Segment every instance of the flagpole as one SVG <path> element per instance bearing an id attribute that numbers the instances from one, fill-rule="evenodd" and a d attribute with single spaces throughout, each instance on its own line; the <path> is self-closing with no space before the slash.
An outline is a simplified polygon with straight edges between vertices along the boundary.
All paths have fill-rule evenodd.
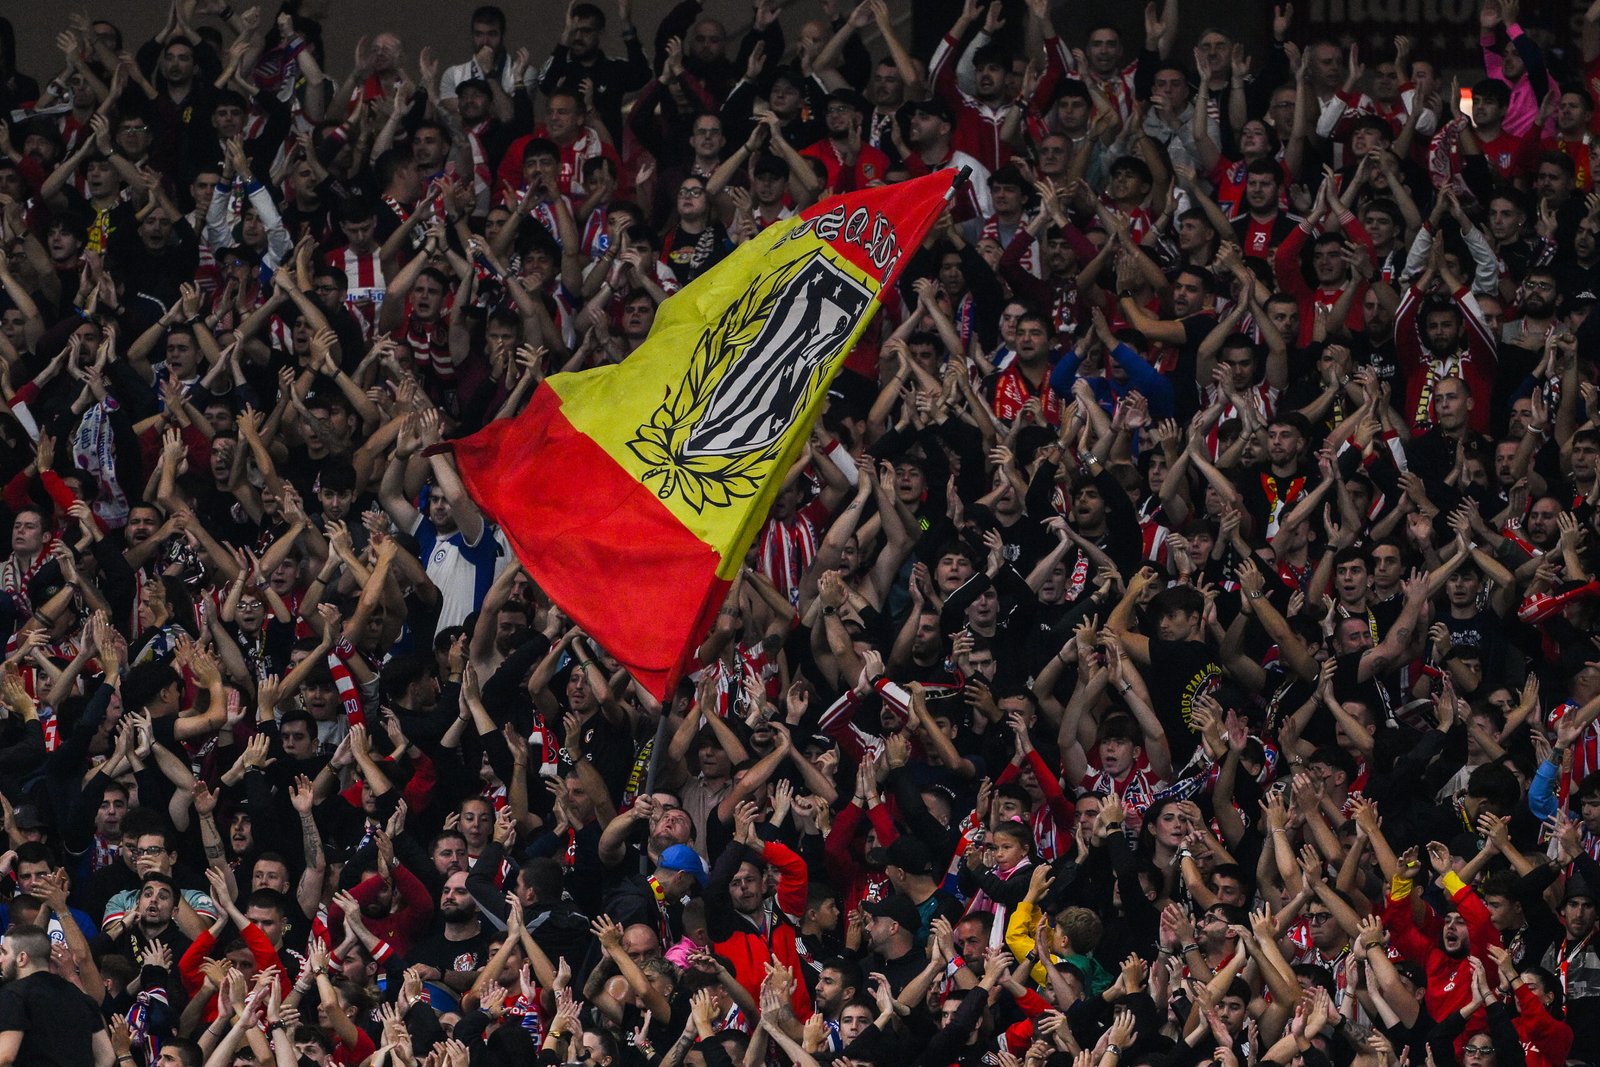
<path id="1" fill-rule="evenodd" d="M 972 171 L 971 165 L 962 165 L 944 197 L 946 203 L 952 202 L 957 191 L 969 182 Z"/>

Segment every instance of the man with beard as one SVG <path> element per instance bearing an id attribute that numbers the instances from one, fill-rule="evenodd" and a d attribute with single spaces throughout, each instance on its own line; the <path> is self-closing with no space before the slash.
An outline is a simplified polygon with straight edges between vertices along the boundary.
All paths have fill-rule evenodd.
<path id="1" fill-rule="evenodd" d="M 1313 489 L 1316 481 L 1315 472 L 1306 455 L 1311 430 L 1306 418 L 1294 411 L 1280 413 L 1267 423 L 1266 464 L 1261 468 L 1242 472 L 1235 485 L 1239 506 L 1252 520 L 1254 530 L 1261 530 L 1269 539 L 1276 534 L 1281 520 L 1305 493 Z M 1234 496 L 1219 485 L 1218 489 L 1226 496 Z M 1202 471 L 1210 467 L 1209 462 L 1201 462 Z"/>
<path id="2" fill-rule="evenodd" d="M 853 90 L 847 88 L 831 91 L 826 98 L 826 137 L 803 149 L 800 155 L 820 160 L 827 169 L 827 187 L 837 192 L 855 191 L 882 182 L 890 167 L 889 157 L 881 150 L 863 142 L 863 116 L 868 106 L 863 98 Z"/>
<path id="3" fill-rule="evenodd" d="M 1271 158 L 1260 158 L 1245 165 L 1240 211 L 1230 219 L 1236 241 L 1245 257 L 1268 258 L 1285 243 L 1295 227 L 1296 220 L 1282 208 L 1282 193 L 1284 177 L 1282 164 Z"/>
<path id="4" fill-rule="evenodd" d="M 428 887 L 404 864 L 396 862 L 393 848 L 386 835 L 379 835 L 377 850 L 359 852 L 359 860 L 353 864 L 353 885 L 347 877 L 348 892 L 336 893 L 330 915 L 330 943 L 338 944 L 341 936 L 340 926 L 353 907 L 358 911 L 360 924 L 379 941 L 386 943 L 400 956 L 407 954 L 425 931 L 434 911 Z"/>
<path id="5" fill-rule="evenodd" d="M 1584 878 L 1574 878 L 1567 882 L 1564 900 L 1558 914 L 1561 927 L 1561 934 L 1544 952 L 1540 965 L 1561 976 L 1566 998 L 1566 1017 L 1574 1029 L 1574 1048 L 1594 1047 L 1593 1041 L 1600 1040 L 1600 946 L 1595 945 L 1596 913 L 1595 892 Z M 1593 863 L 1584 864 L 1588 857 L 1577 848 L 1562 851 L 1561 859 L 1577 859 L 1580 871 L 1587 868 L 1593 876 Z"/>
<path id="6" fill-rule="evenodd" d="M 816 1013 L 822 1016 L 830 1032 L 839 1030 L 840 1017 L 845 1008 L 856 996 L 863 985 L 864 977 L 860 964 L 845 956 L 833 956 L 822 962 L 816 983 L 813 1005 Z"/>
<path id="7" fill-rule="evenodd" d="M 870 973 L 882 973 L 888 981 L 892 993 L 897 995 L 922 972 L 926 955 L 916 950 L 916 937 L 922 922 L 918 907 L 909 897 L 896 893 L 880 901 L 870 901 L 862 906 L 867 919 L 866 933 L 871 952 L 865 964 Z"/>
<path id="8" fill-rule="evenodd" d="M 651 70 L 625 3 L 620 6 L 623 23 L 620 32 L 626 52 L 625 59 L 606 56 L 598 44 L 608 22 L 603 11 L 591 3 L 577 3 L 570 8 L 562 38 L 538 75 L 539 89 L 548 95 L 560 90 L 579 93 L 585 79 L 592 84 L 591 95 L 595 112 L 609 130 L 619 134 L 622 128 L 622 104 L 625 94 L 639 90 L 649 81 Z"/>
<path id="9" fill-rule="evenodd" d="M 170 977 L 176 987 L 178 979 L 178 963 L 193 942 L 176 921 L 176 914 L 183 896 L 169 874 L 153 870 L 145 875 L 135 899 L 124 915 L 106 924 L 103 932 L 93 939 L 91 947 L 97 958 L 110 954 L 122 955 L 138 963 L 157 944 L 164 946 L 169 955 Z"/>
<path id="10" fill-rule="evenodd" d="M 525 80 L 524 71 L 520 65 L 512 61 L 505 43 L 506 21 L 504 12 L 495 5 L 483 5 L 474 10 L 470 18 L 470 29 L 473 51 L 470 59 L 445 69 L 438 85 L 438 100 L 446 110 L 456 110 L 460 107 L 458 98 L 461 85 L 469 81 L 479 82 L 493 93 L 493 108 L 502 120 L 511 120 L 514 97 Z M 572 21 L 569 15 L 569 30 Z"/>
<path id="11" fill-rule="evenodd" d="M 957 192 L 956 220 L 961 221 L 976 217 L 988 217 L 994 210 L 989 185 L 990 170 L 972 155 L 953 147 L 953 132 L 956 126 L 955 111 L 939 96 L 912 104 L 907 141 L 910 151 L 905 161 L 911 176 L 916 177 L 940 170 L 970 168 L 968 180 Z"/>
<path id="12" fill-rule="evenodd" d="M 467 887 L 468 876 L 465 871 L 457 871 L 448 876 L 440 895 L 438 912 L 443 924 L 441 931 L 417 945 L 406 958 L 407 965 L 419 965 L 424 981 L 441 982 L 459 995 L 472 987 L 491 954 L 490 939 L 483 930 L 478 906 Z"/>
<path id="13" fill-rule="evenodd" d="M 1557 326 L 1557 306 L 1561 293 L 1576 293 L 1585 287 L 1581 277 L 1572 278 L 1573 288 L 1562 285 L 1562 274 L 1554 266 L 1540 265 L 1529 268 L 1517 296 L 1518 317 L 1500 327 L 1495 380 L 1496 388 L 1493 407 L 1497 410 L 1509 410 L 1513 392 L 1517 390 L 1542 360 L 1546 339 L 1551 329 Z M 1574 238 L 1574 250 L 1583 261 L 1586 246 L 1588 265 L 1596 262 L 1595 234 L 1600 231 L 1600 221 L 1586 215 Z"/>
<path id="14" fill-rule="evenodd" d="M 1435 409 L 1438 385 L 1451 376 L 1464 382 L 1469 396 L 1492 397 L 1497 363 L 1496 345 L 1464 285 L 1446 273 L 1443 279 L 1451 294 L 1446 298 L 1425 297 L 1435 272 L 1430 266 L 1405 293 L 1395 317 L 1396 354 L 1406 385 L 1405 401 L 1397 410 L 1401 418 L 1419 429 L 1438 420 L 1439 414 Z M 1488 432 L 1490 404 L 1486 403 L 1473 409 L 1467 424 L 1476 433 Z M 1431 471 L 1442 476 L 1444 467 Z"/>
<path id="15" fill-rule="evenodd" d="M 1416 878 L 1422 873 L 1420 862 L 1403 863 L 1393 880 L 1383 918 L 1385 926 L 1402 958 L 1424 968 L 1427 977 L 1426 1000 L 1431 1017 L 1442 1019 L 1471 1000 L 1472 974 L 1468 956 L 1477 956 L 1493 974 L 1494 963 L 1488 952 L 1491 946 L 1500 947 L 1501 937 L 1479 895 L 1454 872 L 1449 848 L 1436 841 L 1427 845 L 1428 860 L 1434 871 L 1436 884 L 1443 889 L 1452 905 L 1442 919 L 1438 944 L 1433 943 L 1416 925 L 1410 900 Z"/>
<path id="16" fill-rule="evenodd" d="M 0 1019 L 0 1065 L 24 1064 L 45 1067 L 77 1067 L 93 1063 L 94 1067 L 111 1067 L 117 1061 L 98 1006 L 71 982 L 50 971 L 50 939 L 41 928 L 31 925 L 14 926 L 0 940 Z"/>

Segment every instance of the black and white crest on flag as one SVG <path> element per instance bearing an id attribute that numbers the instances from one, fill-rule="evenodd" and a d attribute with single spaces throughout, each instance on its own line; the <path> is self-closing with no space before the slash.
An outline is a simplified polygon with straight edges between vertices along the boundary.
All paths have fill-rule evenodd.
<path id="1" fill-rule="evenodd" d="M 685 455 L 736 455 L 761 449 L 777 440 L 797 417 L 825 363 L 836 354 L 866 310 L 872 294 L 824 257 L 816 256 L 796 273 L 771 302 L 772 310 L 756 337 L 718 383 L 709 402 L 686 440 Z"/>

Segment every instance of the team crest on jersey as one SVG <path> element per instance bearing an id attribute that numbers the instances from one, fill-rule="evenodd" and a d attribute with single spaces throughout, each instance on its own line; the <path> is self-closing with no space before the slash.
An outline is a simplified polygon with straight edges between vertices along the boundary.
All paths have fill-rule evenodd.
<path id="1" fill-rule="evenodd" d="M 475 970 L 478 966 L 476 955 L 470 952 L 459 954 L 452 963 L 452 969 L 457 972 L 463 972 Z"/>
<path id="2" fill-rule="evenodd" d="M 869 290 L 822 255 L 814 255 L 773 268 L 755 278 L 749 290 L 702 333 L 683 380 L 627 443 L 634 454 L 648 466 L 641 477 L 665 500 L 676 496 L 697 512 L 756 494 L 781 450 L 784 435 L 821 389 L 831 357 L 841 350 L 873 298 Z"/>

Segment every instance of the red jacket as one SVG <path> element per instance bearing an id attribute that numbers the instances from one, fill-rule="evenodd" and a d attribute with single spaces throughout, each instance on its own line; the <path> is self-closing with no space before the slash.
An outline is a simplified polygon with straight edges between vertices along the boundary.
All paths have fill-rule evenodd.
<path id="1" fill-rule="evenodd" d="M 887 876 L 866 867 L 861 858 L 865 847 L 865 830 L 861 827 L 862 809 L 853 803 L 842 808 L 835 817 L 824 843 L 824 852 L 833 884 L 841 890 L 840 898 L 847 910 L 858 907 L 876 886 L 886 895 L 893 892 L 887 886 Z M 865 810 L 866 819 L 877 832 L 880 846 L 885 848 L 899 836 L 896 830 L 887 804 L 879 804 Z"/>
<path id="2" fill-rule="evenodd" d="M 1454 957 L 1444 952 L 1435 941 L 1418 929 L 1413 921 L 1410 902 L 1411 886 L 1406 882 L 1404 894 L 1397 897 L 1392 888 L 1384 913 L 1384 924 L 1403 958 L 1422 967 L 1427 975 L 1426 1001 L 1431 1017 L 1441 1018 L 1464 1007 L 1471 999 L 1471 969 L 1467 957 Z M 1475 891 L 1452 872 L 1444 876 L 1444 887 L 1468 927 L 1469 952 L 1483 961 L 1490 974 L 1497 973 L 1487 948 L 1501 945 L 1500 932 L 1493 926 L 1488 912 Z M 1468 1033 L 1483 1029 L 1485 1023 L 1479 1016 L 1468 1023 Z"/>
<path id="3" fill-rule="evenodd" d="M 1303 348 L 1311 343 L 1316 311 L 1330 309 L 1343 290 L 1314 289 L 1307 281 L 1301 269 L 1300 258 L 1301 250 L 1310 234 L 1302 223 L 1294 227 L 1274 255 L 1274 268 L 1279 287 L 1296 298 L 1300 306 L 1300 335 L 1296 343 Z M 1365 247 L 1370 258 L 1376 263 L 1375 245 L 1360 222 L 1352 218 L 1342 223 L 1342 230 L 1347 239 Z M 1352 334 L 1359 334 L 1364 326 L 1363 296 L 1367 283 L 1361 282 L 1347 314 L 1346 325 Z"/>
<path id="4" fill-rule="evenodd" d="M 726 885 L 743 861 L 751 849 L 736 843 L 730 846 L 724 859 L 719 860 L 707 889 L 708 921 L 715 951 L 731 961 L 736 979 L 758 1001 L 768 959 L 775 959 L 786 965 L 795 979 L 795 990 L 790 1001 L 797 1018 L 803 1021 L 813 1013 L 804 966 L 798 951 L 794 926 L 784 916 L 802 916 L 807 907 L 809 878 L 804 859 L 779 842 L 765 842 L 759 860 L 778 868 L 777 911 L 763 914 L 765 934 L 749 919 L 733 910 Z"/>
<path id="5" fill-rule="evenodd" d="M 400 899 L 400 909 L 379 918 L 365 918 L 367 929 L 382 941 L 388 942 L 396 956 L 403 958 L 426 931 L 434 910 L 431 892 L 405 867 L 399 864 L 393 871 L 395 890 Z M 362 906 L 374 903 L 383 883 L 378 874 L 372 874 L 350 891 Z M 330 905 L 328 916 L 331 944 L 341 943 L 343 936 L 343 911 L 336 905 Z"/>
<path id="6" fill-rule="evenodd" d="M 205 981 L 201 966 L 217 947 L 217 941 L 209 929 L 201 932 L 179 960 L 179 971 L 187 994 L 192 998 Z M 240 932 L 242 940 L 251 951 L 258 971 L 279 966 L 278 982 L 283 993 L 287 994 L 292 989 L 292 980 L 283 967 L 277 951 L 263 932 L 253 923 L 247 923 Z M 217 1014 L 214 993 L 204 1013 L 207 1021 L 215 1020 Z"/>
<path id="7" fill-rule="evenodd" d="M 1573 1031 L 1569 1025 L 1551 1016 L 1544 1005 L 1525 983 L 1513 989 L 1518 1012 L 1513 1018 L 1513 1024 L 1526 1045 L 1531 1045 L 1548 1064 L 1560 1065 L 1566 1062 L 1573 1043 Z"/>

